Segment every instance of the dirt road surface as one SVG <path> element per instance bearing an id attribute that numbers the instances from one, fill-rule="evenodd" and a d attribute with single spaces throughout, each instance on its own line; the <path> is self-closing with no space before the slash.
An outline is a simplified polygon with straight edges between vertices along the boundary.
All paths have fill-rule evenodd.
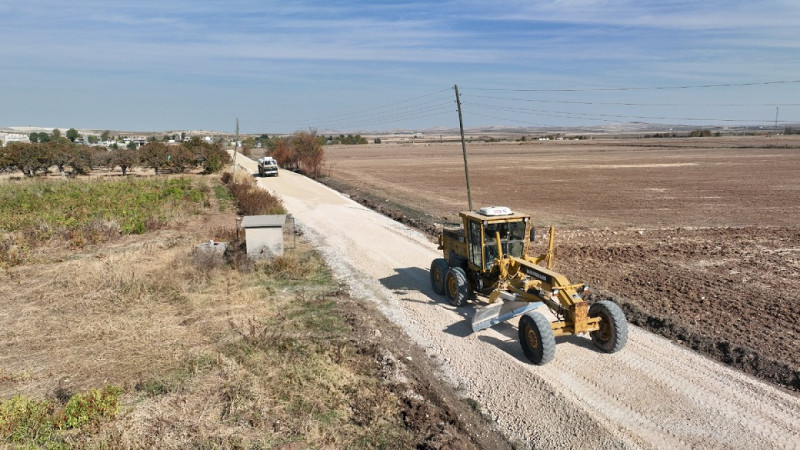
<path id="1" fill-rule="evenodd" d="M 304 231 L 318 247 L 337 276 L 349 285 L 353 296 L 373 302 L 435 361 L 439 362 L 443 378 L 456 386 L 465 397 L 475 399 L 504 435 L 529 447 L 592 448 L 600 447 L 629 448 L 795 448 L 800 442 L 800 397 L 729 368 L 633 326 L 625 350 L 612 355 L 597 352 L 587 337 L 558 338 L 555 361 L 541 367 L 528 364 L 517 341 L 516 320 L 473 334 L 469 322 L 474 306 L 455 309 L 430 289 L 428 269 L 431 260 L 441 254 L 425 235 L 376 213 L 307 178 L 283 170 L 277 178 L 258 179 L 261 186 L 279 195 Z M 255 173 L 255 162 L 238 155 L 238 164 Z"/>

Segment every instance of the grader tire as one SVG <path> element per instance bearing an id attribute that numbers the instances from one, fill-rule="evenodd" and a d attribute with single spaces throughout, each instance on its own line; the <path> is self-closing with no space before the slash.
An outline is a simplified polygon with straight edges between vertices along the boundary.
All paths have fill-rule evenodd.
<path id="1" fill-rule="evenodd" d="M 628 334 L 628 328 L 626 319 L 622 310 L 616 303 L 606 300 L 601 300 L 591 305 L 588 313 L 590 317 L 600 317 L 600 329 L 590 333 L 591 338 L 596 347 L 607 353 L 614 353 L 619 351 L 626 345 Z"/>
<path id="2" fill-rule="evenodd" d="M 430 269 L 430 279 L 433 290 L 436 294 L 441 295 L 445 293 L 445 280 L 449 267 L 448 262 L 442 258 L 437 258 L 432 261 Z"/>
<path id="3" fill-rule="evenodd" d="M 526 357 L 535 365 L 543 365 L 553 360 L 555 355 L 555 340 L 553 331 L 549 321 L 540 313 L 534 311 L 527 313 L 520 318 L 519 327 L 519 338 L 521 345 Z"/>
<path id="4" fill-rule="evenodd" d="M 445 290 L 449 303 L 455 307 L 459 307 L 466 304 L 470 294 L 470 287 L 464 270 L 460 267 L 451 267 L 447 272 L 445 280 Z"/>

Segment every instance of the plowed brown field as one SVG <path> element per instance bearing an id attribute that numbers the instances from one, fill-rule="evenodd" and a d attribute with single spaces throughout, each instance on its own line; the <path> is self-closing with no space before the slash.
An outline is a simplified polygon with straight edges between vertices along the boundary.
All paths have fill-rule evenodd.
<path id="1" fill-rule="evenodd" d="M 800 193 L 800 136 L 759 137 L 672 139 L 597 139 L 586 141 L 538 141 L 523 143 L 469 143 L 467 147 L 474 207 L 502 204 L 532 215 L 541 236 L 550 224 L 556 226 L 556 268 L 576 281 L 585 281 L 594 287 L 594 296 L 611 297 L 623 306 L 630 322 L 664 335 L 743 370 L 795 390 L 800 390 Z M 437 223 L 456 221 L 458 211 L 467 209 L 466 187 L 460 143 L 421 143 L 326 147 L 328 183 L 355 198 L 406 222 L 431 232 Z"/>

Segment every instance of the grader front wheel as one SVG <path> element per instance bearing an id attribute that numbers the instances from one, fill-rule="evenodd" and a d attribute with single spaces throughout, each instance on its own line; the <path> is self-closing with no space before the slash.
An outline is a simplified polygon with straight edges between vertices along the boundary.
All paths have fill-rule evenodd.
<path id="1" fill-rule="evenodd" d="M 447 272 L 445 280 L 445 289 L 448 300 L 451 305 L 458 307 L 463 306 L 467 301 L 470 295 L 470 288 L 465 271 L 460 267 L 452 267 Z"/>
<path id="2" fill-rule="evenodd" d="M 554 359 L 555 353 L 555 343 L 554 334 L 549 321 L 540 313 L 534 311 L 527 313 L 520 318 L 519 327 L 519 339 L 524 352 L 526 356 L 533 364 L 542 365 L 547 363 Z"/>
<path id="3" fill-rule="evenodd" d="M 628 331 L 627 322 L 623 312 L 619 306 L 615 303 L 607 300 L 601 300 L 591 305 L 588 313 L 590 317 L 600 317 L 601 319 L 599 323 L 600 329 L 590 333 L 591 338 L 596 347 L 607 353 L 614 353 L 622 349 L 625 345 L 627 341 Z"/>

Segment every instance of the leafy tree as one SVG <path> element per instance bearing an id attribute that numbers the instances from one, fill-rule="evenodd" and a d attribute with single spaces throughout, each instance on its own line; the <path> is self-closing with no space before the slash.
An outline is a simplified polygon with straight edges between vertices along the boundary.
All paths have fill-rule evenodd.
<path id="1" fill-rule="evenodd" d="M 71 146 L 69 152 L 70 156 L 69 165 L 73 168 L 73 172 L 84 175 L 89 173 L 92 168 L 92 151 L 90 147 L 80 145 L 76 146 Z"/>
<path id="2" fill-rule="evenodd" d="M 61 132 L 60 130 L 56 128 L 57 129 L 53 129 L 51 134 L 53 139 L 58 139 L 60 136 L 61 138 Z"/>
<path id="3" fill-rule="evenodd" d="M 100 137 L 101 141 L 106 142 L 110 140 L 110 131 L 108 130 L 106 130 L 102 132 Z"/>
<path id="4" fill-rule="evenodd" d="M 39 171 L 44 172 L 51 164 L 47 148 L 42 143 L 26 143 L 12 142 L 5 147 L 7 152 L 4 158 L 7 162 L 9 170 L 21 170 L 26 177 L 33 177 Z"/>
<path id="5" fill-rule="evenodd" d="M 270 138 L 267 134 L 263 134 L 258 137 L 254 139 L 255 144 L 259 144 L 263 147 L 271 151 L 275 148 L 276 143 L 276 139 Z"/>
<path id="6" fill-rule="evenodd" d="M 301 170 L 308 176 L 314 178 L 319 178 L 322 174 L 322 165 L 324 158 L 324 151 L 322 147 L 322 138 L 317 136 L 315 129 L 309 132 L 301 131 L 295 133 L 292 138 L 292 147 L 297 155 Z"/>
<path id="7" fill-rule="evenodd" d="M 10 143 L 4 147 L 0 147 L 0 171 L 11 171 L 16 170 L 16 165 L 14 159 L 13 152 L 14 154 L 12 147 L 15 143 Z"/>
<path id="8" fill-rule="evenodd" d="M 160 142 L 151 142 L 153 143 L 148 143 L 139 149 L 140 160 L 145 167 L 153 168 L 157 175 L 159 170 L 169 167 L 170 163 L 170 158 L 168 158 L 167 149 L 167 145 Z M 133 150 L 129 148 L 128 150 Z"/>
<path id="9" fill-rule="evenodd" d="M 89 135 L 87 138 L 88 142 L 91 144 L 97 144 L 99 140 L 97 136 L 93 135 Z"/>
<path id="10" fill-rule="evenodd" d="M 57 139 L 49 142 L 43 146 L 48 149 L 48 154 L 51 164 L 56 166 L 61 174 L 63 175 L 65 166 L 69 164 L 71 159 L 70 148 L 71 147 L 69 142 L 65 142 L 60 139 Z"/>
<path id="11" fill-rule="evenodd" d="M 227 165 L 231 163 L 231 158 L 227 151 L 226 152 L 218 142 L 213 144 L 207 144 L 202 147 L 201 150 L 199 161 L 206 173 L 215 173 L 220 171 Z"/>
<path id="12" fill-rule="evenodd" d="M 289 138 L 284 138 L 280 139 L 273 139 L 275 146 L 270 155 L 277 161 L 280 166 L 289 169 L 296 169 L 298 166 L 298 156 L 291 146 Z"/>
<path id="13" fill-rule="evenodd" d="M 178 172 L 183 172 L 189 168 L 196 167 L 198 162 L 195 153 L 188 147 L 184 145 L 167 145 L 167 160 L 171 169 Z"/>
<path id="14" fill-rule="evenodd" d="M 51 140 L 50 135 L 49 133 L 43 132 L 33 132 L 29 134 L 29 139 L 31 143 L 35 143 L 37 142 L 41 143 L 50 141 Z"/>
<path id="15" fill-rule="evenodd" d="M 111 160 L 110 164 L 111 168 L 119 166 L 122 171 L 123 176 L 126 176 L 128 169 L 135 166 L 139 163 L 139 151 L 128 149 L 122 149 L 111 152 Z"/>
<path id="16" fill-rule="evenodd" d="M 107 167 L 110 171 L 114 167 L 111 160 L 112 158 L 112 152 L 108 148 L 104 147 L 94 147 L 91 152 L 92 167 Z"/>
<path id="17" fill-rule="evenodd" d="M 188 141 L 182 144 L 193 156 L 195 164 L 203 167 L 206 173 L 215 173 L 231 162 L 230 156 L 222 147 L 219 142 L 210 143 L 203 140 L 198 137 L 194 137 Z"/>
<path id="18" fill-rule="evenodd" d="M 66 132 L 66 136 L 70 141 L 71 142 L 75 142 L 75 141 L 79 136 L 79 134 L 77 130 L 73 128 L 71 128 Z"/>

